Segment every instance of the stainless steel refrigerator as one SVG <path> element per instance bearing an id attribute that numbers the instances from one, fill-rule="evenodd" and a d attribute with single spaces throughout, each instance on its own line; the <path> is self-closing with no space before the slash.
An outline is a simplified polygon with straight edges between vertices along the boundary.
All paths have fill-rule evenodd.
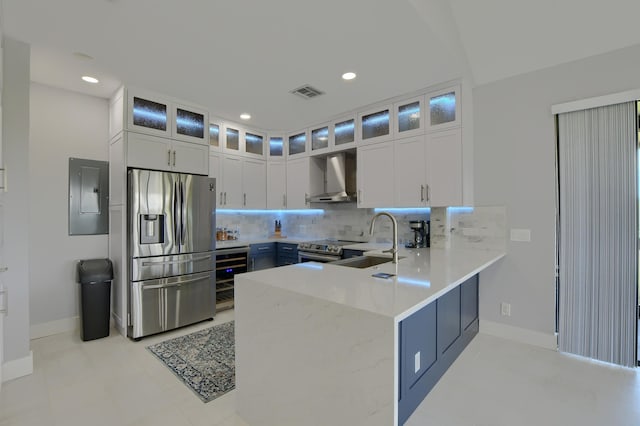
<path id="1" fill-rule="evenodd" d="M 212 318 L 215 313 L 215 239 L 213 235 L 215 228 L 215 179 L 195 175 L 135 169 L 129 169 L 128 174 L 128 245 L 130 266 L 129 291 L 129 319 L 128 336 L 135 339 Z"/>

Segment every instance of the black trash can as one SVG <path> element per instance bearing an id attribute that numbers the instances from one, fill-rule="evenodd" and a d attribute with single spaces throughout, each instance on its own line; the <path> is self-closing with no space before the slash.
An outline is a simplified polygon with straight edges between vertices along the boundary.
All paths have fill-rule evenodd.
<path id="1" fill-rule="evenodd" d="M 87 341 L 109 336 L 110 326 L 110 298 L 111 282 L 113 278 L 113 269 L 112 262 L 108 259 L 90 259 L 88 260 L 80 260 L 77 265 L 78 271 L 78 280 L 81 286 L 81 337 L 83 341 Z"/>

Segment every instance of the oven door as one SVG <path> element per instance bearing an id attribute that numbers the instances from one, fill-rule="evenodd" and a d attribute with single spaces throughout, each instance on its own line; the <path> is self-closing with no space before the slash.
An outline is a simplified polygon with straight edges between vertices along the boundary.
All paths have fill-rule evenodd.
<path id="1" fill-rule="evenodd" d="M 300 263 L 314 261 L 312 262 L 325 263 L 332 262 L 341 259 L 341 256 L 332 255 L 308 252 L 298 251 L 298 262 Z"/>

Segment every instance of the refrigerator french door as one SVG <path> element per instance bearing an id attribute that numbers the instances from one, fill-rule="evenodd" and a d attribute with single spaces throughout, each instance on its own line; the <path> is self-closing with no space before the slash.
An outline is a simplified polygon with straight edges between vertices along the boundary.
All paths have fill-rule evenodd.
<path id="1" fill-rule="evenodd" d="M 215 179 L 204 176 L 136 169 L 129 169 L 128 174 L 128 223 L 130 271 L 129 290 L 129 318 L 128 335 L 135 339 L 180 327 L 200 321 L 213 318 L 215 311 L 215 240 L 212 233 L 215 228 Z"/>

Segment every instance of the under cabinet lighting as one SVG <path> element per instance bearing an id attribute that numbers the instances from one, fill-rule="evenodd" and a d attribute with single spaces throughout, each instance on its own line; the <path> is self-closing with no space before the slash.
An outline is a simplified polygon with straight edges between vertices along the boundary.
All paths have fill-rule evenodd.
<path id="1" fill-rule="evenodd" d="M 343 74 L 342 77 L 345 80 L 352 80 L 356 78 L 356 74 L 353 72 L 347 72 Z"/>
<path id="2" fill-rule="evenodd" d="M 310 209 L 288 210 L 259 210 L 237 209 L 218 209 L 215 213 L 222 214 L 292 214 L 313 215 L 317 215 L 325 213 L 323 209 Z"/>
<path id="3" fill-rule="evenodd" d="M 251 119 L 251 115 L 247 113 L 242 113 L 240 116 L 241 119 L 243 120 L 247 120 Z"/>

